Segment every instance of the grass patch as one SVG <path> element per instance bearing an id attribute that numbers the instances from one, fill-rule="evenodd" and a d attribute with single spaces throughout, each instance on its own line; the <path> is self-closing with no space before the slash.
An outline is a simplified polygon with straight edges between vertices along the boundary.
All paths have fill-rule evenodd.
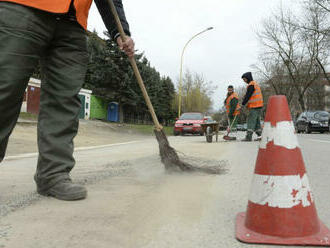
<path id="1" fill-rule="evenodd" d="M 132 124 L 129 124 L 129 127 L 139 133 L 144 134 L 153 134 L 153 132 L 154 126 L 152 125 L 133 124 Z M 173 135 L 173 127 L 167 126 L 165 126 L 163 127 L 166 135 L 169 136 Z"/>
<path id="2" fill-rule="evenodd" d="M 38 115 L 32 114 L 31 113 L 21 112 L 19 116 L 19 118 L 29 120 L 36 120 L 38 119 Z"/>

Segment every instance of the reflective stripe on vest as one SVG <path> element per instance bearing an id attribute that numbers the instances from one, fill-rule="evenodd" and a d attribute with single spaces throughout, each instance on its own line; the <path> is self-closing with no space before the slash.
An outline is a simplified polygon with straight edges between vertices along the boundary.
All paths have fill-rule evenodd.
<path id="1" fill-rule="evenodd" d="M 248 108 L 254 108 L 263 107 L 263 98 L 260 87 L 259 86 L 255 81 L 251 81 L 248 85 L 248 88 L 251 85 L 255 86 L 254 87 L 254 91 L 251 97 L 248 102 Z"/>
<path id="2" fill-rule="evenodd" d="M 70 6 L 71 0 L 55 0 L 57 1 L 51 0 L 52 1 L 46 0 L 0 0 L 1 1 L 12 2 L 23 5 L 35 8 L 49 12 L 62 14 L 68 12 Z M 92 3 L 92 0 L 75 0 L 73 1 L 76 12 L 76 17 L 79 24 L 86 29 L 87 29 L 87 20 L 90 7 Z"/>
<path id="3" fill-rule="evenodd" d="M 233 98 L 236 98 L 237 100 L 239 99 L 237 94 L 234 91 L 228 98 L 227 96 L 226 103 L 227 114 L 229 114 L 230 110 L 230 103 Z M 240 112 L 239 113 L 240 106 L 238 102 L 235 110 L 233 114 L 235 116 L 239 114 Z"/>

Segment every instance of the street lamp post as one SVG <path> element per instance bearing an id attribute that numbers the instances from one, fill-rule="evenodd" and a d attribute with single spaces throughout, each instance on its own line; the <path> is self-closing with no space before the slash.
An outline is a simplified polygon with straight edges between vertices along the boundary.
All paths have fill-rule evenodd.
<path id="1" fill-rule="evenodd" d="M 180 117 L 181 113 L 181 103 L 182 95 L 181 97 L 182 91 L 182 75 L 183 61 L 183 57 L 185 50 L 187 46 L 190 42 L 191 41 L 196 37 L 201 34 L 205 32 L 213 29 L 213 27 L 210 27 L 196 34 L 189 39 L 185 45 L 182 51 L 181 57 L 180 70 L 179 87 L 179 94 L 178 111 L 178 117 Z"/>

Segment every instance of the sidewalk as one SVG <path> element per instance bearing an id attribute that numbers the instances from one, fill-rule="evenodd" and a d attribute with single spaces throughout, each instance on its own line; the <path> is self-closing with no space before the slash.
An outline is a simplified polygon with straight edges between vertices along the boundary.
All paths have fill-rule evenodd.
<path id="1" fill-rule="evenodd" d="M 120 132 L 116 129 L 116 125 L 113 125 L 99 121 L 84 120 L 80 122 L 78 133 L 74 140 L 74 144 L 76 148 L 81 147 L 87 147 L 105 145 L 116 143 L 128 142 L 134 140 L 140 140 L 146 137 L 144 135 Z M 8 146 L 6 156 L 15 156 L 27 153 L 34 153 L 38 152 L 37 143 L 37 122 L 38 121 L 20 118 L 19 117 L 18 122 L 10 137 Z"/>

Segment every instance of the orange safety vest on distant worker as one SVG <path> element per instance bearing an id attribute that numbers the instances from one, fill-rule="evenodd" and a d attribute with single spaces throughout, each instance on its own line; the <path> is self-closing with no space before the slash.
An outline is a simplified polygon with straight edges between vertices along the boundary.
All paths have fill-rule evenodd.
<path id="1" fill-rule="evenodd" d="M 230 103 L 233 98 L 236 98 L 237 100 L 239 99 L 237 94 L 234 91 L 228 98 L 227 96 L 226 103 L 227 114 L 229 114 L 230 110 Z M 233 114 L 235 116 L 239 114 L 240 112 L 239 113 L 240 106 L 238 102 L 235 110 Z"/>
<path id="2" fill-rule="evenodd" d="M 71 0 L 17 0 L 0 0 L 1 1 L 12 2 L 23 5 L 39 9 L 48 12 L 61 14 L 66 13 L 69 11 L 70 3 L 71 5 Z M 90 7 L 92 3 L 92 0 L 73 0 L 73 4 L 75 8 L 76 12 L 76 16 L 78 23 L 86 29 L 87 29 L 87 20 Z"/>
<path id="3" fill-rule="evenodd" d="M 247 107 L 250 108 L 254 108 L 263 107 L 263 98 L 260 87 L 255 81 L 251 81 L 248 85 L 248 88 L 251 85 L 255 86 L 254 87 L 254 91 L 248 102 Z"/>

